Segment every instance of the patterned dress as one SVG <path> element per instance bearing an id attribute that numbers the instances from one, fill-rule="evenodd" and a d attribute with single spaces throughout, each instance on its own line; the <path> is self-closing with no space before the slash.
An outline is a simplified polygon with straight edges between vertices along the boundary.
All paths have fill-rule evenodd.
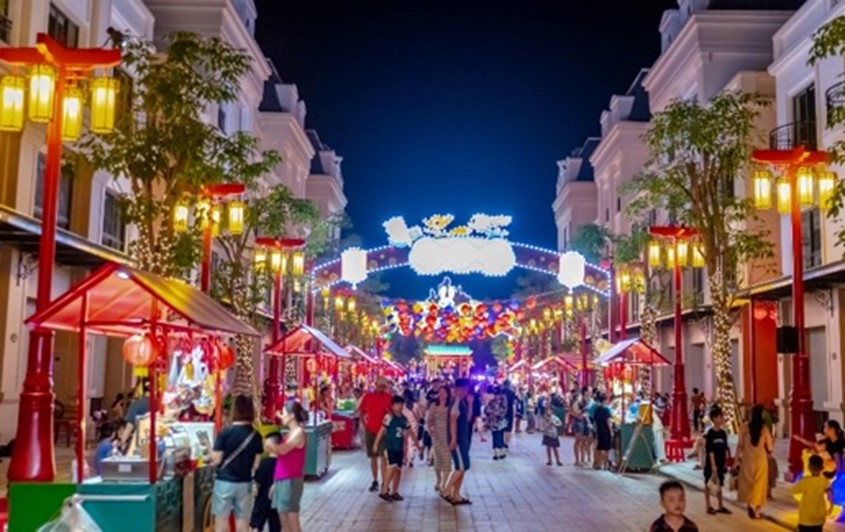
<path id="1" fill-rule="evenodd" d="M 431 406 L 429 414 L 429 418 L 427 428 L 431 436 L 432 443 L 433 465 L 436 471 L 443 473 L 447 473 L 451 471 L 451 453 L 449 447 L 448 435 L 449 409 L 436 406 Z"/>

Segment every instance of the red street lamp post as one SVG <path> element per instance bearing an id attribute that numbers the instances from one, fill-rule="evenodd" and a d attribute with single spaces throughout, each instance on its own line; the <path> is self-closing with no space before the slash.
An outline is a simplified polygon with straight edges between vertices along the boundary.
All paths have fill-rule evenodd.
<path id="1" fill-rule="evenodd" d="M 776 184 L 777 209 L 781 215 L 790 216 L 792 248 L 792 278 L 793 322 L 797 336 L 797 349 L 792 358 L 792 373 L 790 397 L 790 427 L 792 434 L 812 440 L 816 431 L 814 419 L 810 380 L 810 369 L 805 330 L 804 279 L 803 270 L 802 207 L 811 207 L 817 203 L 821 209 L 827 209 L 837 178 L 836 174 L 827 170 L 828 154 L 823 151 L 812 151 L 799 147 L 791 150 L 754 150 L 753 160 L 760 165 L 770 165 L 783 170 L 783 174 Z M 764 168 L 754 173 L 754 195 L 755 205 L 760 211 L 772 208 L 772 173 Z M 793 477 L 803 470 L 802 452 L 805 447 L 797 439 L 791 438 L 788 458 L 789 472 Z M 819 190 L 816 199 L 816 186 Z"/>
<path id="2" fill-rule="evenodd" d="M 704 267 L 704 258 L 702 248 L 695 240 L 699 231 L 690 228 L 671 226 L 654 226 L 649 228 L 649 232 L 655 239 L 650 242 L 648 251 L 650 267 L 661 267 L 661 240 L 667 242 L 665 266 L 673 269 L 675 306 L 674 313 L 675 353 L 673 384 L 673 393 L 672 414 L 670 426 L 670 436 L 672 440 L 688 443 L 691 435 L 688 411 L 683 350 L 682 317 L 682 267 L 686 265 L 690 258 L 690 244 L 692 240 L 692 267 Z"/>
<path id="3" fill-rule="evenodd" d="M 305 243 L 304 239 L 280 239 L 269 237 L 258 237 L 256 241 L 257 249 L 255 259 L 256 268 L 264 272 L 268 261 L 274 278 L 273 297 L 273 315 L 271 341 L 274 345 L 280 338 L 283 278 L 287 273 L 289 269 L 293 275 L 302 275 L 304 271 L 304 255 L 301 250 Z M 284 375 L 286 368 L 286 356 L 282 356 L 281 371 L 278 358 L 274 356 L 270 358 L 265 385 L 266 394 L 264 408 L 264 417 L 272 423 L 275 419 L 278 406 L 280 384 L 285 382 Z M 290 269 L 287 263 L 291 263 Z"/>
<path id="4" fill-rule="evenodd" d="M 28 100 L 28 115 L 31 121 L 47 123 L 46 156 L 41 234 L 39 240 L 39 262 L 36 313 L 50 304 L 55 256 L 59 180 L 63 140 L 75 140 L 81 131 L 82 117 L 82 100 L 78 82 L 88 79 L 92 70 L 109 68 L 119 65 L 121 58 L 120 49 L 72 49 L 64 47 L 46 34 L 38 33 L 35 48 L 0 48 L 0 60 L 12 65 L 13 69 L 31 68 Z M 9 481 L 52 481 L 55 477 L 55 459 L 53 439 L 53 411 L 52 352 L 53 333 L 47 329 L 37 328 L 30 333 L 26 375 L 20 395 L 16 443 L 8 473 Z M 99 76 L 91 81 L 91 130 L 104 133 L 112 130 L 114 121 L 115 80 Z M 3 78 L 0 100 L 0 130 L 19 131 L 23 128 L 24 82 L 20 76 L 12 74 Z"/>

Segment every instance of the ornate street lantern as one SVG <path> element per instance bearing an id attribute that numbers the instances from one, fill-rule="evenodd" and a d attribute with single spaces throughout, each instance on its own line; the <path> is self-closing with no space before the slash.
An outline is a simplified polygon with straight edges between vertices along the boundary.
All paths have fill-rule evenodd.
<path id="1" fill-rule="evenodd" d="M 255 263 L 255 267 L 257 271 L 262 271 L 266 268 L 267 258 L 267 251 L 263 248 L 260 247 L 256 249 L 254 259 Z"/>
<path id="2" fill-rule="evenodd" d="M 16 132 L 21 131 L 23 126 L 24 112 L 24 94 L 25 82 L 23 78 L 19 76 L 7 75 L 0 80 L 0 131 L 11 131 Z"/>
<path id="3" fill-rule="evenodd" d="M 785 178 L 780 178 L 777 183 L 777 209 L 779 214 L 784 215 L 788 215 L 791 211 L 791 194 L 790 189 L 791 189 L 789 181 Z"/>
<path id="4" fill-rule="evenodd" d="M 102 134 L 111 133 L 114 128 L 115 118 L 116 96 L 118 84 L 118 80 L 110 77 L 101 77 L 94 79 L 91 83 L 91 111 L 90 130 L 95 133 Z"/>
<path id="5" fill-rule="evenodd" d="M 814 174 L 812 168 L 807 166 L 801 166 L 797 171 L 796 177 L 797 181 L 798 198 L 802 207 L 809 207 L 813 206 L 815 202 L 814 193 Z"/>
<path id="6" fill-rule="evenodd" d="M 287 267 L 287 258 L 284 254 L 281 249 L 273 249 L 270 256 L 271 267 L 274 273 L 279 273 L 284 276 Z"/>
<path id="7" fill-rule="evenodd" d="M 183 201 L 178 201 L 174 208 L 173 221 L 174 230 L 179 233 L 185 232 L 188 230 L 189 212 L 189 208 L 187 202 Z"/>
<path id="8" fill-rule="evenodd" d="M 754 172 L 753 181 L 755 207 L 760 210 L 769 210 L 772 206 L 772 183 L 773 179 L 770 171 L 761 169 Z"/>
<path id="9" fill-rule="evenodd" d="M 301 251 L 295 251 L 292 256 L 292 271 L 293 275 L 298 276 L 303 275 L 304 271 L 304 253 Z"/>
<path id="10" fill-rule="evenodd" d="M 833 171 L 826 170 L 819 173 L 817 181 L 818 183 L 818 202 L 820 209 L 825 210 L 829 209 L 832 196 L 835 187 L 837 176 Z"/>
<path id="11" fill-rule="evenodd" d="M 82 127 L 82 108 L 83 104 L 82 99 L 82 91 L 77 87 L 71 87 L 66 89 L 64 97 L 62 101 L 62 108 L 61 137 L 63 141 L 74 141 L 78 139 L 81 133 Z"/>
<path id="12" fill-rule="evenodd" d="M 52 118 L 53 108 L 55 69 L 48 65 L 41 64 L 33 66 L 30 75 L 30 81 L 28 113 L 29 119 L 34 122 L 46 123 Z"/>
<path id="13" fill-rule="evenodd" d="M 652 267 L 659 268 L 661 265 L 661 247 L 660 242 L 656 240 L 651 240 L 648 245 L 648 253 L 649 265 Z"/>
<path id="14" fill-rule="evenodd" d="M 692 259 L 692 266 L 695 268 L 701 268 L 705 267 L 705 258 L 703 246 L 702 242 L 696 242 L 693 244 Z"/>
<path id="15" fill-rule="evenodd" d="M 242 234 L 244 225 L 244 216 L 245 206 L 242 201 L 235 200 L 228 203 L 228 231 L 233 235 L 238 235 Z"/>
<path id="16" fill-rule="evenodd" d="M 666 268 L 671 270 L 675 268 L 675 263 L 676 251 L 674 246 L 669 246 L 666 250 Z"/>
<path id="17" fill-rule="evenodd" d="M 689 243 L 685 240 L 678 240 L 676 243 L 676 254 L 675 258 L 680 266 L 685 266 L 688 264 L 689 252 Z"/>

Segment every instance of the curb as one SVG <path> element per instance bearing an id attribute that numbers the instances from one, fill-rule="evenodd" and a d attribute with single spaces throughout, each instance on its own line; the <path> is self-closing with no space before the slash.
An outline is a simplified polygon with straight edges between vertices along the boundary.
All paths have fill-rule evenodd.
<path id="1" fill-rule="evenodd" d="M 704 489 L 700 486 L 694 483 L 679 477 L 674 476 L 669 473 L 664 471 L 661 468 L 657 468 L 658 475 L 675 480 L 687 487 L 701 493 L 704 493 Z M 790 531 L 795 530 L 794 526 L 766 512 L 762 511 L 760 516 L 764 519 Z M 730 498 L 724 498 L 723 501 L 736 509 L 740 510 L 744 513 L 747 509 L 742 503 Z"/>

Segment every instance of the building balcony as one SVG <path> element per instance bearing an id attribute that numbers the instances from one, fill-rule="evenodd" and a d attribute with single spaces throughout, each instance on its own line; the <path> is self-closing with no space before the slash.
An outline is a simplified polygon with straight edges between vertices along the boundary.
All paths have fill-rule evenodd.
<path id="1" fill-rule="evenodd" d="M 815 121 L 803 121 L 786 124 L 775 129 L 770 132 L 769 146 L 771 150 L 787 151 L 802 147 L 809 151 L 815 151 L 817 148 L 817 127 Z"/>

